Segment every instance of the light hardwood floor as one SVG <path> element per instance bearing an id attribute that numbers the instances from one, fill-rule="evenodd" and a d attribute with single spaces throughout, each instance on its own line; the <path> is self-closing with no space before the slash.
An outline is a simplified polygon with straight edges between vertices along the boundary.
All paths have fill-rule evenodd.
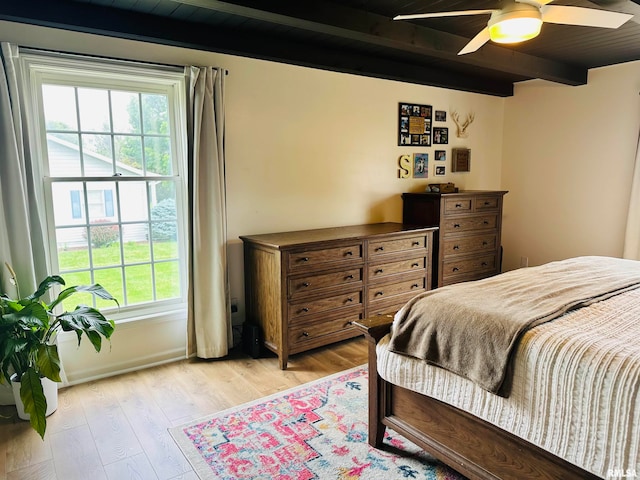
<path id="1" fill-rule="evenodd" d="M 48 418 L 47 433 L 43 442 L 27 423 L 16 418 L 15 407 L 0 407 L 0 480 L 33 479 L 84 480 L 163 479 L 198 479 L 167 432 L 168 427 L 180 424 L 365 363 L 367 359 L 367 346 L 363 336 L 330 346 L 317 349 L 290 357 L 288 370 L 279 371 L 277 358 L 271 354 L 258 360 L 234 351 L 228 358 L 210 361 L 187 360 L 65 388 L 59 391 L 59 409 Z"/>

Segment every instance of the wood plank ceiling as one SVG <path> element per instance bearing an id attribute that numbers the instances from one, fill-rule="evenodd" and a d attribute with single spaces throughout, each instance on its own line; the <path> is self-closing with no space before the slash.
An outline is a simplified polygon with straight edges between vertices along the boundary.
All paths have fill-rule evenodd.
<path id="1" fill-rule="evenodd" d="M 579 6 L 638 14 L 617 30 L 599 28 L 545 24 L 539 37 L 518 45 L 503 47 L 488 43 L 475 53 L 458 56 L 457 52 L 486 25 L 488 15 L 466 16 L 393 22 L 392 17 L 399 14 L 475 9 L 500 8 L 505 0 L 239 0 L 5 0 L 0 3 L 0 19 L 186 47 L 263 59 L 336 71 L 500 96 L 512 95 L 514 82 L 538 78 L 570 85 L 586 84 L 588 69 L 640 59 L 640 0 L 556 0 L 555 4 Z"/>

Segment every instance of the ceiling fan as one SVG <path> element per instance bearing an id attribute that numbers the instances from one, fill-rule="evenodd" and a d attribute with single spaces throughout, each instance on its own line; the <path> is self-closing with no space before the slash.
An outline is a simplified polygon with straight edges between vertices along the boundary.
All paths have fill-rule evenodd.
<path id="1" fill-rule="evenodd" d="M 491 14 L 487 26 L 474 37 L 463 49 L 459 51 L 458 55 L 474 52 L 490 40 L 498 43 L 516 43 L 534 38 L 539 34 L 543 22 L 551 23 L 609 28 L 614 29 L 619 27 L 634 16 L 629 14 L 608 11 L 581 7 L 548 5 L 554 0 L 509 0 L 502 9 L 470 10 L 404 15 L 395 16 L 394 20 L 418 19 L 468 15 Z"/>

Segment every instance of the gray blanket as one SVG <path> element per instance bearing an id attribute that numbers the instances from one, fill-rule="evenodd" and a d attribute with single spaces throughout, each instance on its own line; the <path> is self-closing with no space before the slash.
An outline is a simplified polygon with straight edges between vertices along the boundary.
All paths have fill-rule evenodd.
<path id="1" fill-rule="evenodd" d="M 396 314 L 389 347 L 392 351 L 426 360 L 471 380 L 490 392 L 507 396 L 509 382 L 505 382 L 510 356 L 520 336 L 528 329 L 558 317 L 570 310 L 593 303 L 640 286 L 640 262 L 607 257 L 579 257 L 538 266 L 519 269 L 478 281 L 447 286 L 421 294 L 410 301 Z"/>

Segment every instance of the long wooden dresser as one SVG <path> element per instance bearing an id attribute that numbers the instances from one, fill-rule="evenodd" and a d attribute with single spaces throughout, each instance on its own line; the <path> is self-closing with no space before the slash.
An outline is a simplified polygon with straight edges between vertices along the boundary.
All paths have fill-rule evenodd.
<path id="1" fill-rule="evenodd" d="M 286 369 L 289 355 L 360 335 L 352 322 L 366 317 L 396 311 L 416 294 L 431 288 L 432 243 L 434 228 L 412 227 L 398 223 L 372 224 L 289 232 L 241 236 L 244 246 L 245 300 L 247 321 L 260 326 L 266 347 L 278 355 L 280 368 Z"/>
<path id="2" fill-rule="evenodd" d="M 410 225 L 440 227 L 434 238 L 434 255 L 433 288 L 454 283 L 485 278 L 501 272 L 501 234 L 503 198 L 507 191 L 461 191 L 457 193 L 403 193 L 403 222 Z"/>

